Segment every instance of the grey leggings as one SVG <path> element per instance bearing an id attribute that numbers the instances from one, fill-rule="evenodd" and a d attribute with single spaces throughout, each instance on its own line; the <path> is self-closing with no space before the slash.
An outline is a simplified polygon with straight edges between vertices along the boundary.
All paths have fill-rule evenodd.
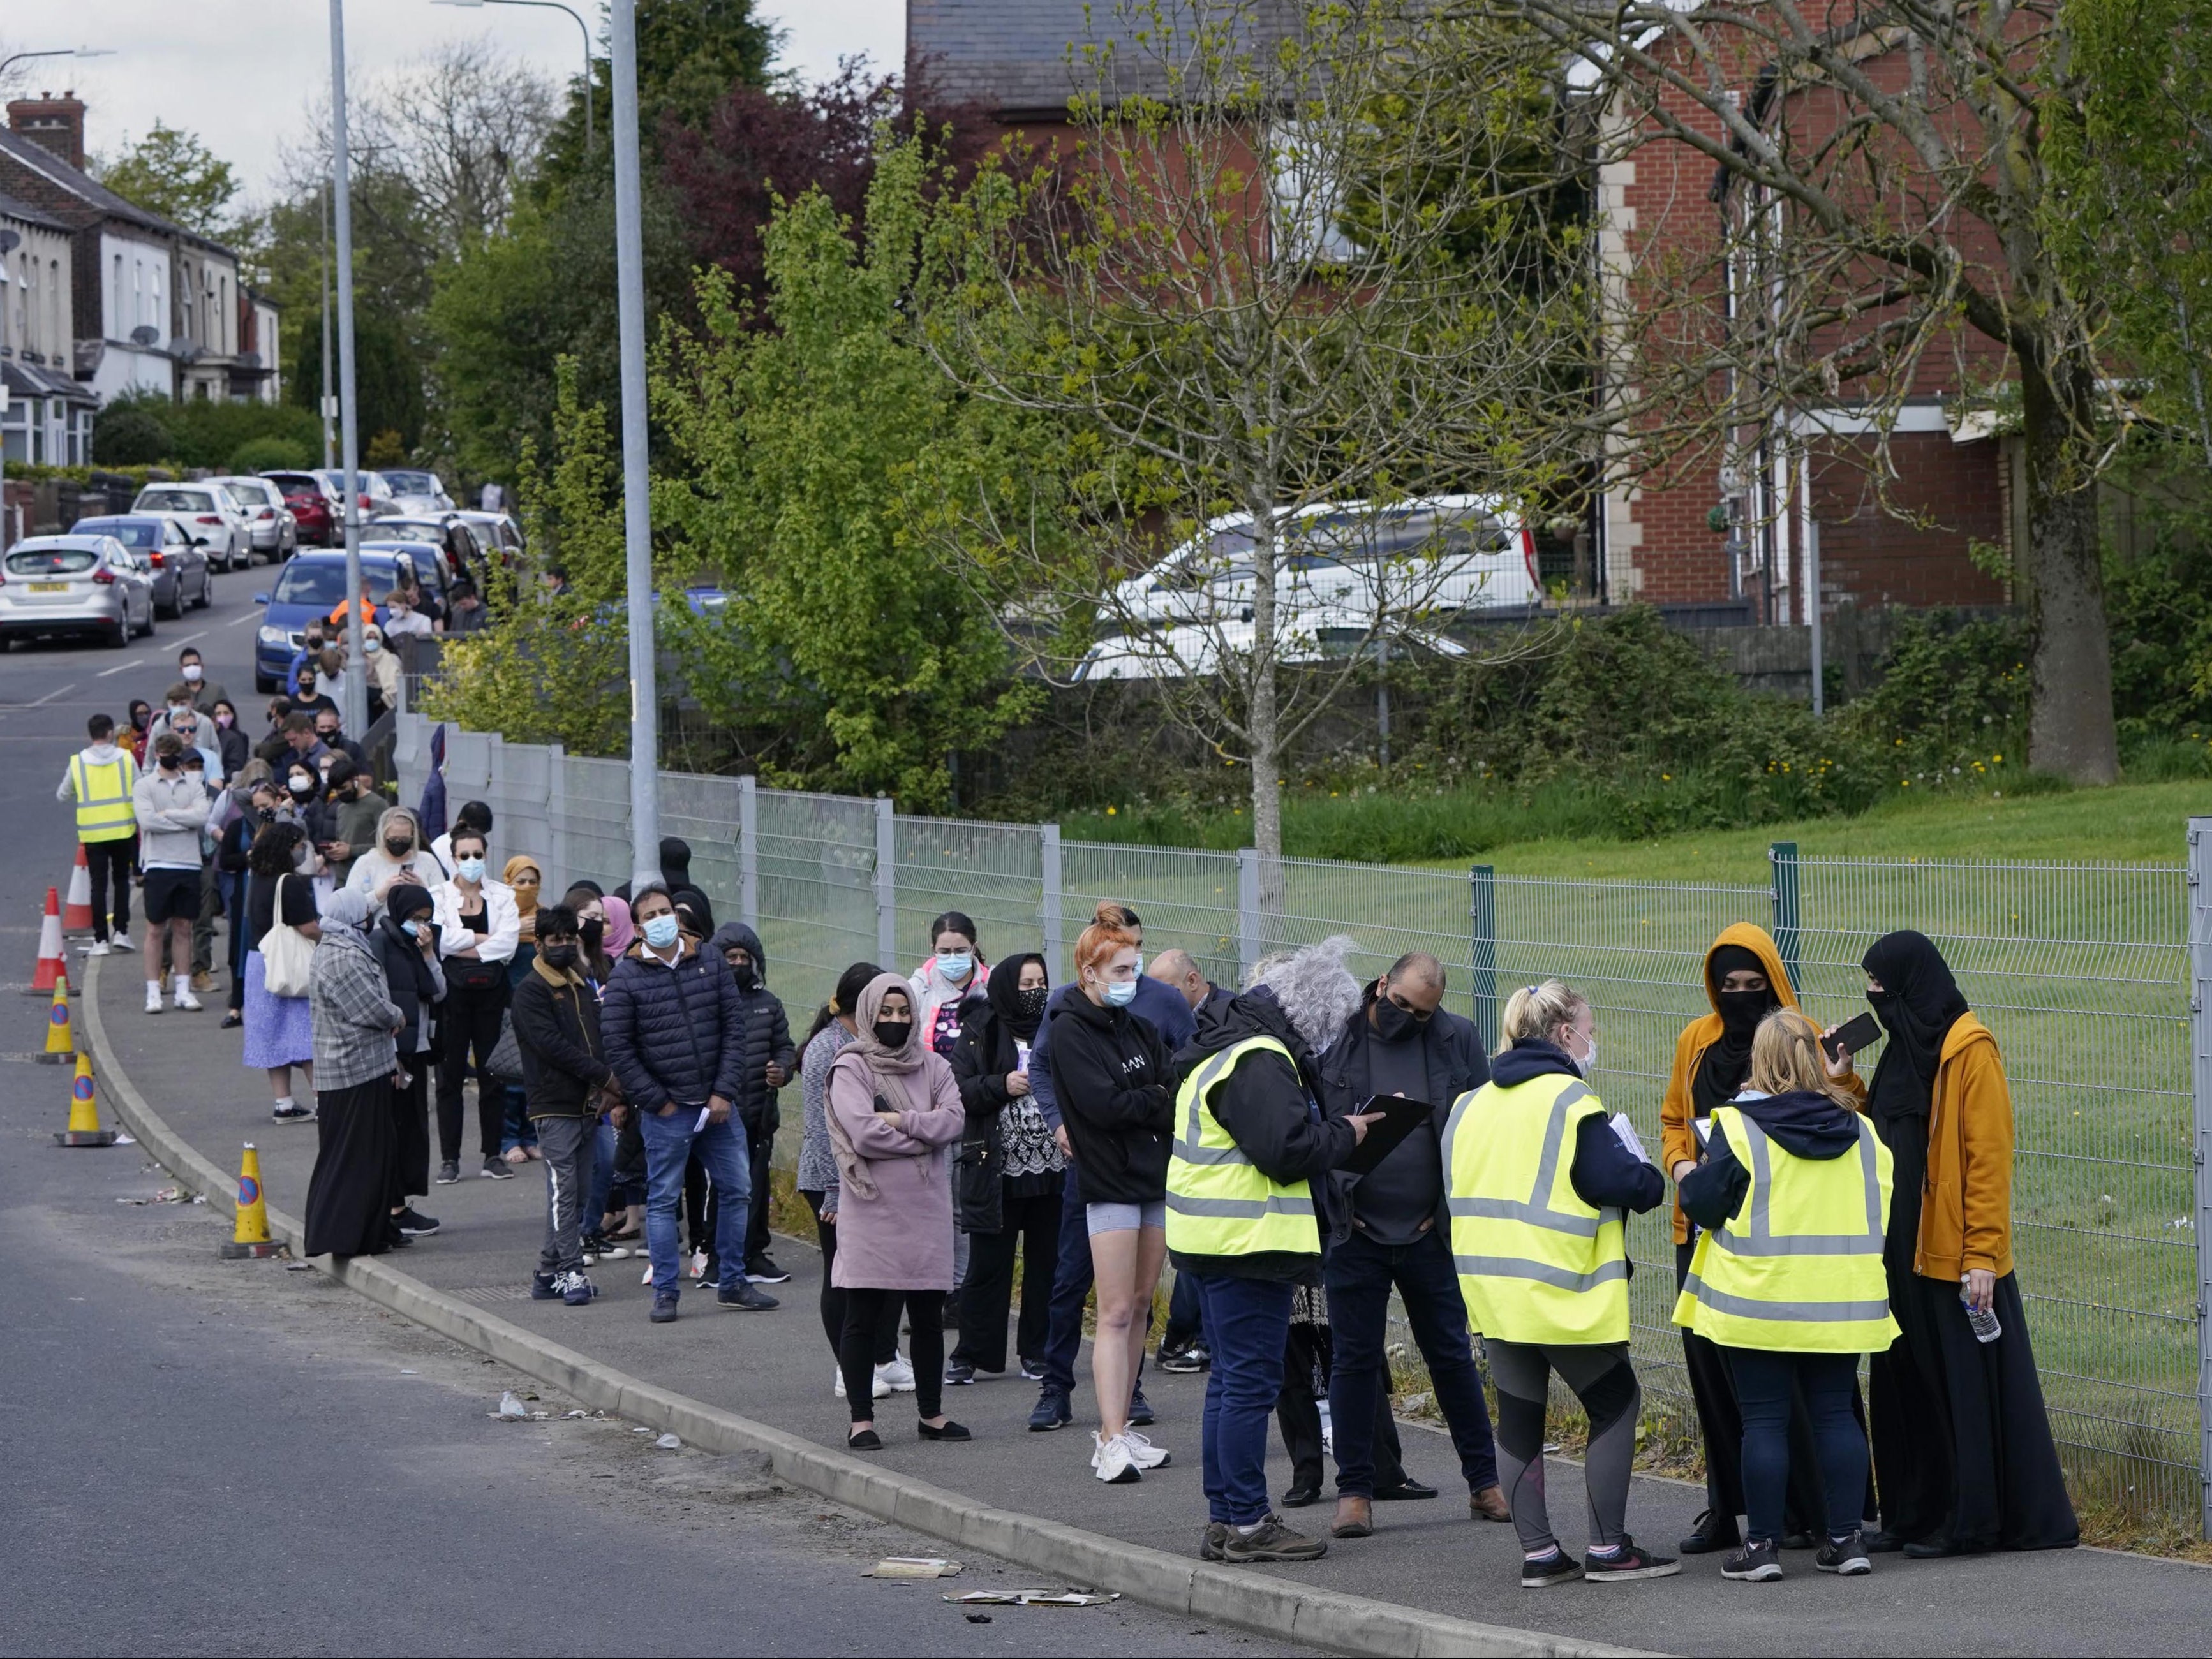
<path id="1" fill-rule="evenodd" d="M 1523 1551 L 1534 1556 L 1557 1547 L 1546 1500 L 1543 1449 L 1548 1375 L 1555 1371 L 1583 1405 L 1590 1426 L 1584 1468 L 1590 1546 L 1610 1548 L 1626 1537 L 1626 1516 L 1641 1392 L 1623 1343 L 1595 1345 L 1529 1345 L 1485 1337 L 1484 1347 L 1499 1398 L 1496 1441 L 1499 1477 Z"/>

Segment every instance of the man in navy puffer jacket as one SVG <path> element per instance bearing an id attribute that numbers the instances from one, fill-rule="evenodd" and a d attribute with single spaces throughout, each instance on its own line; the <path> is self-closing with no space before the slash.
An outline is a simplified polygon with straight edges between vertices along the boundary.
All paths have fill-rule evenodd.
<path id="1" fill-rule="evenodd" d="M 776 1307 L 777 1301 L 749 1283 L 744 1268 L 744 1243 L 750 1209 L 750 1161 L 744 1124 L 732 1109 L 744 1087 L 745 1013 L 727 965 L 680 931 L 668 889 L 655 883 L 641 889 L 632 907 L 641 942 L 614 966 L 600 1016 L 607 1057 L 639 1121 L 647 1159 L 647 1241 L 653 1268 L 654 1323 L 676 1319 L 679 1282 L 677 1210 L 688 1159 L 696 1148 L 719 1196 L 716 1238 L 721 1305 L 749 1311 Z"/>

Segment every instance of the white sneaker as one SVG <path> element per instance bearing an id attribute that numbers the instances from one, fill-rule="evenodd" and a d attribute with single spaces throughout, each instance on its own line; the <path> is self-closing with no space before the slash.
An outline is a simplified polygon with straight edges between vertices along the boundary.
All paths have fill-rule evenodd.
<path id="1" fill-rule="evenodd" d="M 833 1390 L 833 1397 L 842 1400 L 848 1397 L 848 1392 L 840 1365 L 836 1371 Z"/>
<path id="2" fill-rule="evenodd" d="M 88 957 L 106 957 L 111 954 L 112 947 L 106 941 L 96 941 L 81 945 L 80 948 L 82 954 Z"/>
<path id="3" fill-rule="evenodd" d="M 1118 1438 L 1127 1448 L 1133 1461 L 1143 1470 L 1165 1466 L 1170 1462 L 1170 1454 L 1166 1450 L 1155 1446 L 1146 1435 L 1133 1429 L 1127 1429 Z"/>
<path id="4" fill-rule="evenodd" d="M 898 1385 L 890 1374 L 895 1367 L 905 1364 L 902 1360 L 875 1367 L 872 1379 L 871 1387 L 872 1398 L 878 1399 L 888 1398 Z M 906 1391 L 912 1391 L 914 1385 L 910 1379 L 905 1385 Z M 911 1377 L 910 1368 L 907 1373 Z"/>
<path id="5" fill-rule="evenodd" d="M 117 950 L 130 950 L 135 948 L 126 932 L 118 929 L 112 935 L 111 942 L 112 945 Z"/>
<path id="6" fill-rule="evenodd" d="M 1141 1469 L 1126 1441 L 1121 1436 L 1106 1441 L 1094 1433 L 1095 1448 L 1091 1465 L 1097 1479 L 1108 1484 L 1127 1484 L 1139 1481 L 1142 1477 Z"/>
<path id="7" fill-rule="evenodd" d="M 160 985 L 156 984 L 149 984 L 144 1010 L 148 1014 L 161 1014 L 164 1010 Z"/>
<path id="8" fill-rule="evenodd" d="M 696 1284 L 704 1280 L 707 1265 L 707 1253 L 702 1250 L 694 1252 L 689 1267 L 688 1276 Z"/>
<path id="9" fill-rule="evenodd" d="M 187 986 L 175 991 L 173 999 L 175 1008 L 182 1011 L 200 1011 L 204 1006 Z"/>
<path id="10" fill-rule="evenodd" d="M 877 1379 L 888 1385 L 887 1391 L 914 1392 L 916 1386 L 915 1376 L 910 1362 L 902 1355 L 875 1368 Z"/>

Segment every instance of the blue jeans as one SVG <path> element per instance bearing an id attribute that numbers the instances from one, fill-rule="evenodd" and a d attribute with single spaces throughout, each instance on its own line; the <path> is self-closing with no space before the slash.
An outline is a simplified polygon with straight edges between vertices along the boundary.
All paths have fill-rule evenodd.
<path id="1" fill-rule="evenodd" d="M 680 1252 L 677 1215 L 687 1162 L 694 1153 L 700 1158 L 719 1197 L 715 1238 L 722 1290 L 745 1283 L 744 1244 L 750 1208 L 750 1166 L 744 1128 L 734 1111 L 726 1122 L 694 1131 L 702 1107 L 681 1104 L 665 1114 L 647 1111 L 639 1117 L 647 1161 L 647 1193 L 645 1232 L 656 1296 L 678 1293 Z"/>
<path id="2" fill-rule="evenodd" d="M 1449 1244 L 1436 1227 L 1408 1246 L 1377 1245 L 1355 1227 L 1348 1239 L 1330 1250 L 1323 1268 L 1333 1338 L 1333 1361 L 1329 1392 L 1339 1493 L 1372 1498 L 1375 1486 L 1375 1423 L 1387 1376 L 1386 1327 L 1390 1289 L 1397 1287 L 1472 1493 L 1498 1484 L 1492 1431 L 1468 1330 L 1468 1317 Z"/>
<path id="3" fill-rule="evenodd" d="M 1256 1524 L 1272 1512 L 1265 1468 L 1272 1417 L 1281 1390 L 1294 1287 L 1291 1283 L 1214 1275 L 1185 1274 L 1196 1285 L 1203 1336 L 1212 1357 L 1202 1420 L 1202 1480 L 1211 1522 L 1242 1526 Z"/>
<path id="4" fill-rule="evenodd" d="M 528 1115 L 526 1092 L 518 1085 L 510 1083 L 503 1086 L 503 1109 L 501 1150 L 503 1153 L 519 1146 L 527 1147 L 538 1145 L 539 1138 L 536 1125 Z M 480 1080 L 479 1087 L 485 1087 Z"/>
<path id="5" fill-rule="evenodd" d="M 1074 1366 L 1082 1342 L 1082 1314 L 1095 1281 L 1085 1204 L 1078 1194 L 1076 1173 L 1071 1165 L 1064 1178 L 1058 1259 L 1050 1301 L 1046 1344 L 1041 1359 L 1044 1375 L 1042 1389 L 1055 1390 L 1072 1397 L 1075 1382 Z M 1144 1359 L 1140 1352 L 1133 1384 L 1140 1386 Z M 1146 1328 L 1152 1323 L 1149 1306 L 1146 1311 Z"/>
<path id="6" fill-rule="evenodd" d="M 1860 1525 L 1869 1455 L 1868 1442 L 1851 1410 L 1856 1377 L 1857 1355 L 1781 1352 L 1724 1347 L 1743 1423 L 1742 1475 L 1749 1537 L 1778 1541 L 1784 1536 L 1786 1495 L 1790 1470 L 1790 1446 L 1793 1384 L 1802 1388 L 1828 1507 L 1826 1521 L 1830 1537 L 1843 1538 Z"/>
<path id="7" fill-rule="evenodd" d="M 1200 1329 L 1199 1302 L 1195 1286 L 1187 1283 L 1187 1275 L 1176 1275 L 1165 1327 L 1161 1336 L 1160 1349 L 1164 1354 L 1186 1347 L 1199 1338 Z"/>

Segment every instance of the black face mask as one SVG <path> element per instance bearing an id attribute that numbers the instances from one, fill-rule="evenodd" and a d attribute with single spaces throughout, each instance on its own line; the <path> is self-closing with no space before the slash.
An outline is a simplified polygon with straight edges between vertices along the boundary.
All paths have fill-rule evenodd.
<path id="1" fill-rule="evenodd" d="M 275 808 L 267 806 L 255 808 L 255 816 L 258 821 L 264 825 L 274 821 L 276 815 Z"/>
<path id="2" fill-rule="evenodd" d="M 750 991 L 757 988 L 761 984 L 757 966 L 749 962 L 732 966 L 732 972 L 737 984 L 742 990 Z"/>
<path id="3" fill-rule="evenodd" d="M 872 1025 L 872 1032 L 877 1042 L 888 1050 L 896 1050 L 902 1049 L 909 1039 L 913 1028 L 911 1019 L 879 1019 Z"/>
<path id="4" fill-rule="evenodd" d="M 386 839 L 384 847 L 386 853 L 396 858 L 404 858 L 410 852 L 413 844 L 410 838 Z"/>
<path id="5" fill-rule="evenodd" d="M 570 969 L 575 966 L 579 956 L 578 948 L 574 943 L 543 944 L 538 954 L 550 967 L 560 970 Z"/>
<path id="6" fill-rule="evenodd" d="M 1432 1015 L 1419 1014 L 1403 1008 L 1384 996 L 1374 1003 L 1375 1026 L 1377 1035 L 1383 1042 L 1395 1043 L 1410 1039 L 1425 1029 Z"/>
<path id="7" fill-rule="evenodd" d="M 1766 1014 L 1778 1005 L 1778 998 L 1770 987 L 1758 990 L 1720 990 L 1715 994 L 1724 1030 L 1732 1036 L 1741 1037 L 1753 1033 Z"/>
<path id="8" fill-rule="evenodd" d="M 604 935 L 604 922 L 599 920 L 587 919 L 580 923 L 580 934 L 585 948 L 596 955 L 599 951 Z"/>
<path id="9" fill-rule="evenodd" d="M 1019 989 L 1017 993 L 1022 1014 L 1027 1020 L 1040 1020 L 1046 1008 L 1049 994 L 1049 988 L 1045 986 Z"/>

